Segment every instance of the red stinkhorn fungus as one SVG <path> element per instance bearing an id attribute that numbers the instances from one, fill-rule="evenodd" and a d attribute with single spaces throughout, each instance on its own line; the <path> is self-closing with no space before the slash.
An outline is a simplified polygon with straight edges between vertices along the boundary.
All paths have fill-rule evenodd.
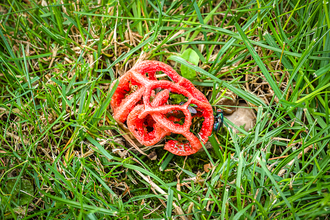
<path id="1" fill-rule="evenodd" d="M 113 116 L 115 120 L 122 123 L 126 122 L 129 129 L 135 138 L 142 144 L 146 146 L 150 146 L 155 144 L 172 133 L 181 134 L 190 142 L 182 143 L 178 141 L 170 140 L 166 143 L 164 149 L 169 151 L 174 154 L 181 156 L 185 156 L 193 154 L 203 147 L 201 142 L 206 143 L 212 131 L 214 120 L 212 108 L 205 96 L 198 90 L 193 85 L 190 81 L 182 77 L 168 65 L 157 61 L 143 61 L 119 78 L 119 83 L 111 101 L 111 106 L 114 112 Z M 201 117 L 204 119 L 201 129 L 198 134 L 199 138 L 194 135 L 190 130 L 193 117 Z M 188 100 L 180 105 L 170 105 L 168 102 L 170 92 L 185 96 Z M 163 71 L 173 82 L 162 80 L 157 80 L 156 75 L 156 71 Z M 195 104 L 197 113 L 192 116 L 188 108 L 190 104 Z M 181 120 L 177 114 L 181 111 L 185 121 L 182 125 L 175 123 Z M 156 93 L 157 88 L 162 90 Z"/>

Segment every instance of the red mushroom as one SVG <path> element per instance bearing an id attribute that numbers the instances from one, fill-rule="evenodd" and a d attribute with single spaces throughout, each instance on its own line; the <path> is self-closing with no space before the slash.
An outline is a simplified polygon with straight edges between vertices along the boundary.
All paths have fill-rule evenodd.
<path id="1" fill-rule="evenodd" d="M 176 140 L 171 140 L 166 143 L 164 149 L 169 151 L 174 154 L 181 156 L 185 156 L 193 154 L 203 147 L 201 142 L 205 143 L 211 134 L 214 120 L 212 108 L 205 96 L 198 90 L 193 85 L 190 81 L 182 77 L 168 65 L 157 61 L 143 61 L 119 78 L 119 83 L 111 101 L 111 106 L 114 112 L 113 116 L 115 120 L 122 123 L 126 122 L 130 131 L 137 140 L 142 144 L 146 146 L 150 146 L 155 144 L 172 133 L 181 134 L 189 141 L 184 144 Z M 181 105 L 169 105 L 168 102 L 170 92 L 183 95 L 189 100 Z M 198 138 L 190 131 L 193 117 L 203 117 L 204 119 Z M 163 80 L 156 80 L 156 71 L 161 71 L 168 75 L 174 82 Z M 174 122 L 182 120 L 172 113 L 182 111 L 184 118 L 184 123 L 181 125 Z M 195 104 L 197 113 L 192 116 L 188 108 L 190 104 Z M 163 90 L 156 94 L 155 90 L 159 88 Z M 133 87 L 136 87 L 134 91 Z"/>

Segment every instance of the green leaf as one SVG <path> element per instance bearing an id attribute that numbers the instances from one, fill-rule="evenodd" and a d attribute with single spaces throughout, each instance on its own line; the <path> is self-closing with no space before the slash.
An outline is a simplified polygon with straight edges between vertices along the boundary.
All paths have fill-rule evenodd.
<path id="1" fill-rule="evenodd" d="M 117 210 L 115 209 L 106 209 L 101 207 L 97 207 L 93 205 L 83 204 L 82 205 L 79 203 L 78 202 L 63 198 L 51 195 L 52 194 L 42 193 L 46 196 L 51 199 L 56 201 L 61 204 L 63 204 L 76 208 L 81 208 L 86 210 L 95 212 L 103 214 L 108 215 L 114 216 L 118 214 Z"/>
<path id="2" fill-rule="evenodd" d="M 33 185 L 29 180 L 25 179 L 18 180 L 16 179 L 10 179 L 12 180 L 8 180 L 6 184 L 7 189 L 7 193 L 11 193 L 12 191 L 12 198 L 14 202 L 21 206 L 27 204 L 33 199 L 34 189 Z M 16 183 L 16 188 L 15 185 L 16 181 L 19 181 L 17 185 Z"/>
<path id="3" fill-rule="evenodd" d="M 170 153 L 169 153 L 162 164 L 161 165 L 159 169 L 161 170 L 159 171 L 164 171 L 169 163 L 172 159 L 174 156 L 174 154 Z"/>
<path id="4" fill-rule="evenodd" d="M 249 52 L 255 61 L 258 65 L 258 66 L 270 85 L 273 90 L 275 94 L 278 98 L 282 98 L 282 93 L 277 84 L 268 71 L 265 65 L 257 53 L 254 49 L 249 40 L 242 29 L 238 23 L 235 23 L 235 25 L 241 37 Z"/>
<path id="5" fill-rule="evenodd" d="M 100 150 L 100 152 L 110 160 L 114 159 L 113 158 L 103 147 L 102 145 L 101 145 L 94 139 L 88 134 L 86 134 L 86 138 L 95 146 Z"/>
<path id="6" fill-rule="evenodd" d="M 172 211 L 173 199 L 173 191 L 170 187 L 168 190 L 168 191 L 167 207 L 166 208 L 166 219 L 170 219 L 172 215 Z"/>
<path id="7" fill-rule="evenodd" d="M 181 56 L 184 59 L 190 63 L 196 65 L 197 67 L 199 60 L 199 58 L 197 53 L 193 50 L 189 48 L 190 49 L 185 50 Z M 192 80 L 196 78 L 196 71 L 186 66 L 182 65 L 181 66 L 181 72 L 182 76 L 190 80 Z"/>

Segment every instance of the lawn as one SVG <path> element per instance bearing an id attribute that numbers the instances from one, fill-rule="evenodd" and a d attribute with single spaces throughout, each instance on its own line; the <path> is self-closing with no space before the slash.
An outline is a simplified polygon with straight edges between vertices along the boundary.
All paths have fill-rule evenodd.
<path id="1" fill-rule="evenodd" d="M 329 107 L 330 71 L 330 3 L 326 0 L 304 1 L 297 0 L 283 1 L 190 0 L 162 1 L 141 0 L 93 1 L 5 0 L 0 5 L 0 219 L 225 219 L 330 219 L 330 111 Z M 223 127 L 213 133 L 201 151 L 193 155 L 185 157 L 176 156 L 164 150 L 164 140 L 153 147 L 140 146 L 127 130 L 121 127 L 114 119 L 109 105 L 114 91 L 109 85 L 140 61 L 155 60 L 166 63 L 192 82 L 207 98 L 215 111 L 227 107 L 218 101 L 232 94 L 237 103 L 246 103 L 244 108 L 252 112 L 254 124 L 249 131 L 225 118 Z"/>

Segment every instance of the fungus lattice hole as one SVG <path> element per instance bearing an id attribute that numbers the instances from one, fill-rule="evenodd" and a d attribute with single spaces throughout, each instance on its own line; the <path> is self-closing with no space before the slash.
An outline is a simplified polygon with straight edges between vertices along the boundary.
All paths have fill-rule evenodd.
<path id="1" fill-rule="evenodd" d="M 141 99 L 137 102 L 136 106 L 137 105 L 143 104 L 143 98 L 141 96 Z"/>
<path id="2" fill-rule="evenodd" d="M 165 80 L 169 81 L 174 82 L 168 75 L 161 71 L 157 71 L 156 74 L 157 81 L 158 80 Z"/>
<path id="3" fill-rule="evenodd" d="M 144 119 L 143 126 L 144 130 L 148 132 L 149 133 L 153 131 L 154 129 L 154 124 L 156 123 L 150 115 L 148 115 L 145 120 Z"/>
<path id="4" fill-rule="evenodd" d="M 189 104 L 188 109 L 191 115 L 193 116 L 197 114 L 198 112 L 198 110 L 197 105 L 193 104 Z"/>
<path id="5" fill-rule="evenodd" d="M 167 119 L 173 122 L 174 124 L 183 125 L 185 121 L 185 116 L 183 112 L 179 110 L 175 110 L 170 112 L 165 115 Z"/>
<path id="6" fill-rule="evenodd" d="M 167 139 L 172 140 L 176 140 L 180 142 L 182 144 L 190 143 L 189 142 L 184 136 L 180 134 L 175 134 L 173 133 L 169 136 L 167 136 Z"/>
<path id="7" fill-rule="evenodd" d="M 146 128 L 147 132 L 152 132 L 154 130 L 153 127 L 147 126 Z"/>
<path id="8" fill-rule="evenodd" d="M 170 91 L 169 100 L 169 104 L 174 105 L 181 105 L 185 104 L 188 100 L 189 99 L 185 96 L 184 95 L 171 92 Z"/>
<path id="9" fill-rule="evenodd" d="M 148 78 L 150 80 L 157 80 L 156 75 L 156 73 L 154 72 L 146 72 L 145 74 L 146 78 Z"/>
<path id="10" fill-rule="evenodd" d="M 136 90 L 140 87 L 137 84 L 131 81 L 130 81 L 127 87 L 122 90 L 123 97 L 125 98 L 136 91 L 138 91 Z"/>
<path id="11" fill-rule="evenodd" d="M 190 132 L 191 132 L 197 136 L 198 138 L 198 134 L 201 130 L 204 120 L 204 118 L 202 117 L 194 117 L 192 120 L 192 125 L 190 127 Z"/>
<path id="12" fill-rule="evenodd" d="M 149 123 L 144 123 L 145 130 L 149 133 L 153 131 L 155 129 L 151 126 L 147 124 Z"/>

